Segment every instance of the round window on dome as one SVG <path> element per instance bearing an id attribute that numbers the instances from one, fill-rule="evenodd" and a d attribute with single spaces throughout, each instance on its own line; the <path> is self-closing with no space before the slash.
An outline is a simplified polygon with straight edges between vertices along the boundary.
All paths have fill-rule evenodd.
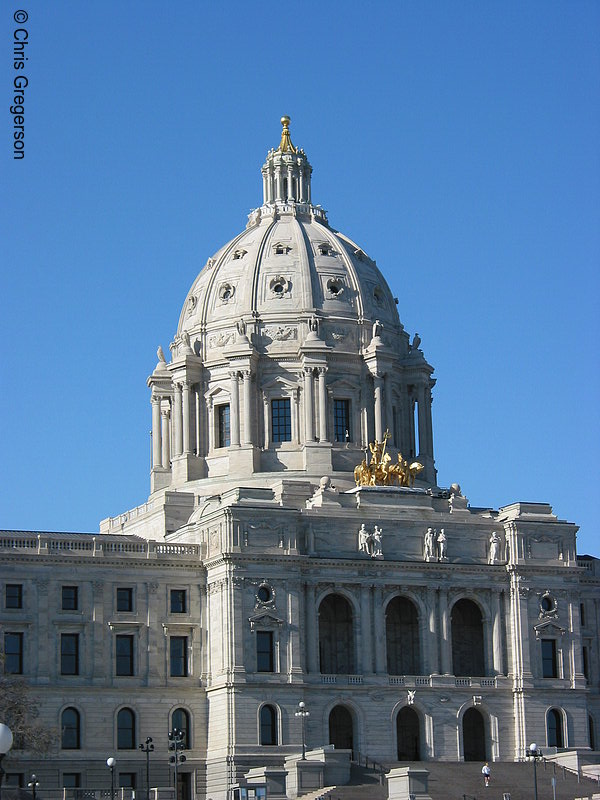
<path id="1" fill-rule="evenodd" d="M 219 292 L 219 296 L 222 302 L 226 302 L 230 301 L 233 297 L 235 293 L 235 289 L 230 283 L 226 283 L 220 286 Z"/>
<path id="2" fill-rule="evenodd" d="M 284 276 L 279 275 L 270 280 L 269 287 L 271 292 L 273 296 L 280 298 L 284 296 L 289 290 L 289 282 Z"/>
<path id="3" fill-rule="evenodd" d="M 258 589 L 257 594 L 257 599 L 263 603 L 267 603 L 271 601 L 273 594 L 271 587 L 266 584 L 262 584 Z"/>
<path id="4" fill-rule="evenodd" d="M 376 286 L 373 291 L 374 301 L 375 299 L 376 304 L 380 306 L 383 305 L 384 297 L 383 291 L 380 286 Z"/>
<path id="5" fill-rule="evenodd" d="M 338 278 L 330 278 L 327 282 L 327 289 L 328 297 L 333 298 L 339 298 L 342 294 L 344 290 L 344 286 L 342 281 Z"/>

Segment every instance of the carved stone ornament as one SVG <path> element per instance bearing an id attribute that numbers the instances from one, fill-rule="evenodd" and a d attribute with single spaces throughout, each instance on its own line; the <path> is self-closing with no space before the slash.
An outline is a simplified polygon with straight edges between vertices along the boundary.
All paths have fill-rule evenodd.
<path id="1" fill-rule="evenodd" d="M 263 335 L 274 341 L 279 341 L 296 340 L 298 337 L 298 328 L 294 326 L 286 326 L 281 325 L 277 326 L 271 326 L 264 328 Z"/>
<path id="2" fill-rule="evenodd" d="M 341 299 L 344 293 L 345 287 L 343 282 L 341 278 L 337 277 L 332 277 L 327 280 L 326 285 L 326 299 Z"/>
<path id="3" fill-rule="evenodd" d="M 259 630 L 274 630 L 283 626 L 284 621 L 269 610 L 264 609 L 248 618 L 249 623 L 252 631 Z"/>
<path id="4" fill-rule="evenodd" d="M 191 295 L 188 300 L 187 307 L 187 314 L 190 315 L 194 312 L 197 305 L 197 297 L 193 295 Z"/>
<path id="5" fill-rule="evenodd" d="M 269 289 L 272 297 L 280 299 L 289 293 L 291 286 L 290 281 L 283 276 L 279 275 L 271 279 L 269 283 Z"/>
<path id="6" fill-rule="evenodd" d="M 226 332 L 220 332 L 214 335 L 209 338 L 209 346 L 212 348 L 221 348 L 231 343 L 235 340 L 235 333 L 232 331 L 228 331 Z"/>

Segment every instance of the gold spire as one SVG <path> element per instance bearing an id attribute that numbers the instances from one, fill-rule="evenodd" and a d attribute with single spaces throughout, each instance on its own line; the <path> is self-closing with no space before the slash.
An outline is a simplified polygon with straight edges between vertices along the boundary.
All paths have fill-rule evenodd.
<path id="1" fill-rule="evenodd" d="M 286 152 L 296 153 L 297 149 L 293 145 L 291 141 L 289 128 L 290 120 L 290 116 L 282 116 L 281 123 L 283 127 L 281 141 L 278 149 L 281 153 Z"/>

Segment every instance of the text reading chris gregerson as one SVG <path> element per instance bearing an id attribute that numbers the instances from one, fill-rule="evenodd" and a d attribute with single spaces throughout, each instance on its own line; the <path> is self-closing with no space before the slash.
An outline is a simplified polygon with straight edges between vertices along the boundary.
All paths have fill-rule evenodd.
<path id="1" fill-rule="evenodd" d="M 25 155 L 25 90 L 29 83 L 24 71 L 26 62 L 28 61 L 27 50 L 29 35 L 27 29 L 23 27 L 19 27 L 14 30 L 13 37 L 13 66 L 16 73 L 13 82 L 13 103 L 10 107 L 10 111 L 13 116 L 13 159 L 18 160 L 23 159 Z M 28 13 L 23 10 L 16 10 L 13 16 L 14 21 L 20 26 L 28 21 Z"/>

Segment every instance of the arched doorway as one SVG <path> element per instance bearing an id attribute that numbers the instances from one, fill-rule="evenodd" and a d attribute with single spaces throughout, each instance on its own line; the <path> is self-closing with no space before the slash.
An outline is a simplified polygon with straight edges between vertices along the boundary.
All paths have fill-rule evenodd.
<path id="1" fill-rule="evenodd" d="M 486 746 L 485 725 L 483 716 L 476 708 L 469 708 L 464 714 L 462 722 L 463 744 L 463 753 L 464 761 L 485 761 L 487 757 L 486 752 Z"/>
<path id="2" fill-rule="evenodd" d="M 398 714 L 396 723 L 397 733 L 397 752 L 399 761 L 417 761 L 421 760 L 420 751 L 420 723 L 418 715 L 412 708 L 405 705 Z"/>
<path id="3" fill-rule="evenodd" d="M 418 612 L 414 604 L 406 597 L 395 597 L 388 605 L 386 611 L 386 635 L 387 665 L 388 673 L 392 675 L 416 675 L 421 674 L 420 665 Z"/>
<path id="4" fill-rule="evenodd" d="M 564 745 L 562 718 L 561 712 L 556 709 L 550 709 L 547 716 L 547 738 L 548 746 L 562 748 Z"/>
<path id="5" fill-rule="evenodd" d="M 347 749 L 351 750 L 354 748 L 353 721 L 351 713 L 345 706 L 337 705 L 332 710 L 329 716 L 329 743 L 334 745 L 335 749 Z"/>
<path id="6" fill-rule="evenodd" d="M 354 672 L 353 618 L 351 605 L 343 596 L 335 594 L 329 594 L 321 603 L 319 609 L 319 633 L 320 671 L 324 674 L 349 674 Z"/>
<path id="7" fill-rule="evenodd" d="M 452 633 L 452 653 L 453 675 L 458 676 L 485 676 L 483 623 L 480 609 L 475 603 L 467 599 L 461 599 L 455 603 L 452 609 L 451 619 Z"/>

